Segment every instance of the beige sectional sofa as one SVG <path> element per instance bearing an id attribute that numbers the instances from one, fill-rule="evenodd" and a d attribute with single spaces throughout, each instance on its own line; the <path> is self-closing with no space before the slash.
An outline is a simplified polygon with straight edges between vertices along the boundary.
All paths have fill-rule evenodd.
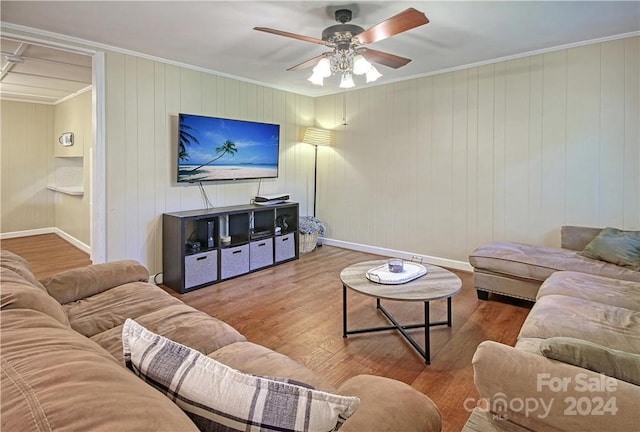
<path id="1" fill-rule="evenodd" d="M 601 232 L 601 228 L 570 226 L 562 226 L 561 231 L 561 248 L 554 248 L 511 242 L 494 241 L 481 246 L 469 254 L 469 261 L 474 269 L 474 283 L 479 299 L 487 300 L 489 293 L 493 293 L 534 301 L 541 284 L 556 271 L 574 271 L 608 277 L 610 278 L 640 282 L 640 272 L 622 266 L 599 260 L 588 258 L 579 253 Z"/>
<path id="2" fill-rule="evenodd" d="M 143 266 L 133 261 L 120 261 L 67 271 L 40 281 L 33 276 L 26 260 L 3 250 L 0 257 L 1 331 L 1 431 L 125 431 L 181 431 L 198 430 L 190 418 L 170 399 L 141 380 L 124 367 L 121 336 L 123 324 L 128 317 L 152 331 L 194 349 L 235 369 L 254 375 L 290 378 L 310 385 L 322 391 L 360 397 L 359 409 L 342 426 L 341 431 L 435 431 L 441 428 L 440 413 L 429 398 L 404 383 L 382 377 L 362 375 L 351 378 L 336 388 L 309 369 L 282 354 L 251 342 L 226 323 L 188 306 L 147 281 L 150 274 Z"/>
<path id="3" fill-rule="evenodd" d="M 576 272 L 563 271 L 554 273 L 542 285 L 532 308 L 519 334 L 516 346 L 512 347 L 492 341 L 485 341 L 479 345 L 473 359 L 474 379 L 481 397 L 467 403 L 468 408 L 476 407 L 463 431 L 615 431 L 626 432 L 637 431 L 640 424 L 640 283 L 613 279 Z"/>

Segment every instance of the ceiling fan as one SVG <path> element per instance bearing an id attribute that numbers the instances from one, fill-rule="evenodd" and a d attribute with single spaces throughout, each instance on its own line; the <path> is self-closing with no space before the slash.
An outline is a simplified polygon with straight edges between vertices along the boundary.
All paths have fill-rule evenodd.
<path id="1" fill-rule="evenodd" d="M 286 70 L 295 71 L 304 69 L 315 65 L 313 74 L 308 80 L 315 84 L 322 85 L 323 79 L 337 72 L 342 73 L 342 79 L 340 87 L 347 88 L 354 86 L 352 73 L 357 75 L 366 74 L 368 83 L 382 76 L 370 62 L 376 63 L 396 69 L 409 63 L 411 59 L 368 48 L 365 46 L 428 23 L 429 21 L 425 14 L 413 8 L 408 8 L 402 12 L 366 30 L 358 25 L 348 24 L 352 18 L 352 11 L 348 9 L 340 9 L 335 12 L 335 18 L 338 24 L 327 27 L 322 32 L 321 39 L 264 27 L 254 27 L 255 30 L 274 34 L 326 46 L 334 49 L 292 67 Z"/>

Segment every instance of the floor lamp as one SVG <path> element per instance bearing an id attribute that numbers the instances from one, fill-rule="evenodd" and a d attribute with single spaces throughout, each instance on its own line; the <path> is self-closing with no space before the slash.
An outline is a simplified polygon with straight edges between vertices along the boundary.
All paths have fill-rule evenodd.
<path id="1" fill-rule="evenodd" d="M 312 127 L 307 127 L 304 134 L 303 141 L 304 143 L 314 145 L 315 149 L 314 162 L 314 190 L 313 194 L 314 198 L 313 212 L 313 216 L 316 217 L 316 206 L 317 200 L 316 196 L 317 190 L 317 182 L 318 146 L 331 145 L 331 131 Z"/>

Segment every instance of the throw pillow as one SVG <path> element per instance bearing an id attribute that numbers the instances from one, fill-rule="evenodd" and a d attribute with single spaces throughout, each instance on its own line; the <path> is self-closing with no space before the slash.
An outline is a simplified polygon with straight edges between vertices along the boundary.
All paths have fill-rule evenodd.
<path id="1" fill-rule="evenodd" d="M 612 349 L 594 343 L 579 339 L 567 337 L 553 337 L 543 341 L 540 346 L 541 353 L 546 357 L 587 369 L 640 386 L 640 355 Z"/>
<path id="2" fill-rule="evenodd" d="M 584 249 L 580 254 L 589 258 L 605 261 L 610 263 L 640 271 L 640 231 L 625 231 L 609 227 L 602 230 Z"/>
<path id="3" fill-rule="evenodd" d="M 359 405 L 359 398 L 331 394 L 280 381 L 242 373 L 202 354 L 197 351 L 149 331 L 131 319 L 127 319 L 123 327 L 122 340 L 125 363 L 133 372 L 173 400 L 194 422 L 202 430 L 275 431 L 337 431 L 347 418 L 353 414 Z"/>

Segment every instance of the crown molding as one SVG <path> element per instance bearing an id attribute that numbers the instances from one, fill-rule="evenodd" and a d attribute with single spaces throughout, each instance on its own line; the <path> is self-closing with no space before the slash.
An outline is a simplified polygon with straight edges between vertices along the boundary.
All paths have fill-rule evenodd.
<path id="1" fill-rule="evenodd" d="M 344 89 L 338 89 L 334 92 L 319 96 L 306 93 L 294 92 L 279 86 L 272 85 L 262 82 L 176 61 L 114 46 L 39 29 L 0 21 L 1 34 L 8 37 L 12 36 L 36 43 L 42 43 L 42 39 L 35 39 L 18 34 L 6 33 L 6 29 L 34 34 L 43 37 L 57 39 L 66 43 L 57 43 L 51 40 L 51 45 L 61 47 L 61 49 L 75 49 L 82 50 L 86 53 L 94 53 L 98 50 L 105 50 L 167 64 L 200 72 L 207 73 L 244 82 L 313 98 L 328 96 L 345 93 Z M 532 56 L 617 40 L 640 36 L 640 31 L 626 33 L 614 35 L 525 52 L 467 64 L 423 73 L 370 85 L 365 88 L 353 88 L 345 91 L 355 91 L 431 76 L 503 62 Z"/>
<path id="2" fill-rule="evenodd" d="M 68 44 L 58 44 L 59 46 L 69 48 L 68 43 L 82 45 L 86 51 L 86 46 L 91 47 L 93 54 L 97 50 L 114 52 L 183 68 L 200 72 L 211 74 L 252 84 L 275 89 L 289 93 L 298 94 L 303 96 L 314 97 L 313 95 L 291 91 L 282 87 L 268 84 L 263 82 L 229 74 L 222 72 L 197 66 L 147 54 L 114 46 L 62 34 L 10 23 L 0 22 L 0 26 L 3 30 L 2 35 L 20 38 L 30 42 L 34 41 L 42 43 L 42 39 L 30 39 L 17 34 L 9 34 L 3 31 L 7 29 L 29 33 L 42 37 L 53 38 L 66 42 Z M 57 46 L 53 41 L 51 46 Z"/>

